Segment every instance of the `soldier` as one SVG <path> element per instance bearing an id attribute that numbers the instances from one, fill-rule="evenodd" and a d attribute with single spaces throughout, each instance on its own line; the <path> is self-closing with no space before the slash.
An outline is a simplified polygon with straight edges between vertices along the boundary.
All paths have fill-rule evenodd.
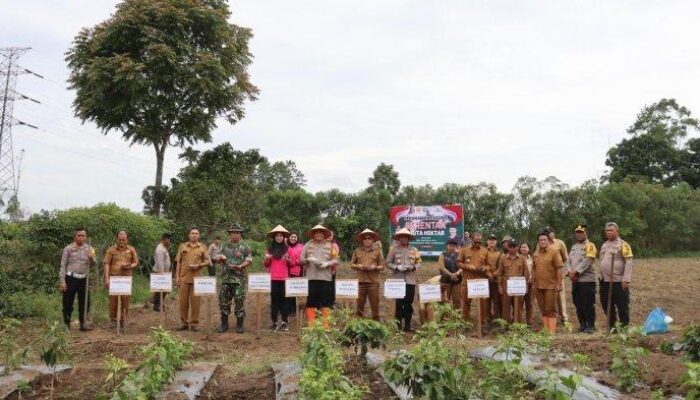
<path id="1" fill-rule="evenodd" d="M 542 326 L 553 335 L 556 331 L 557 320 L 556 303 L 557 293 L 561 290 L 563 278 L 563 263 L 559 249 L 555 246 L 551 245 L 548 232 L 544 231 L 538 235 L 538 245 L 536 251 L 532 256 L 533 260 L 534 281 L 533 285 L 535 289 L 536 298 L 542 317 Z"/>
<path id="2" fill-rule="evenodd" d="M 351 268 L 357 272 L 358 277 L 359 289 L 357 303 L 357 316 L 364 317 L 364 310 L 367 300 L 369 300 L 373 320 L 380 321 L 379 306 L 380 292 L 381 272 L 384 268 L 385 261 L 380 248 L 375 247 L 375 243 L 380 243 L 378 234 L 368 229 L 366 229 L 356 236 L 356 241 L 363 243 L 354 250 L 351 261 Z"/>
<path id="3" fill-rule="evenodd" d="M 109 248 L 106 252 L 103 260 L 104 268 L 104 282 L 105 288 L 109 288 L 109 276 L 133 276 L 133 270 L 138 266 L 138 259 L 135 248 L 128 244 L 128 237 L 126 231 L 120 231 L 117 236 L 117 243 Z M 130 296 L 109 296 L 109 315 L 112 329 L 116 327 L 117 319 L 118 297 L 121 297 L 121 318 L 120 325 L 123 326 L 123 322 L 128 319 Z"/>
<path id="4" fill-rule="evenodd" d="M 216 276 L 216 261 L 214 260 L 219 260 L 219 256 L 221 253 L 221 240 L 219 236 L 216 236 L 213 241 L 208 248 L 209 258 L 210 256 L 211 263 L 208 267 L 208 276 Z"/>
<path id="5" fill-rule="evenodd" d="M 448 239 L 446 246 L 446 251 L 441 254 L 438 259 L 439 268 L 441 275 L 440 280 L 443 302 L 451 302 L 453 306 L 456 310 L 461 308 L 461 284 L 463 272 L 457 264 L 457 260 L 459 253 L 457 249 L 459 245 L 459 238 Z"/>
<path id="6" fill-rule="evenodd" d="M 633 263 L 633 253 L 630 245 L 619 237 L 619 227 L 615 222 L 610 222 L 605 225 L 605 232 L 607 240 L 601 247 L 600 254 L 600 267 L 601 271 L 600 288 L 600 298 L 603 309 L 609 320 L 609 326 L 615 326 L 618 313 L 621 326 L 626 327 L 629 323 L 629 311 L 630 287 Z M 611 314 L 607 315 L 608 306 Z M 607 304 L 610 297 L 611 305 Z M 612 285 L 612 293 L 609 292 Z"/>
<path id="7" fill-rule="evenodd" d="M 595 332 L 595 307 L 596 275 L 594 269 L 594 263 L 597 253 L 596 246 L 588 240 L 586 232 L 586 226 L 578 224 L 575 229 L 575 234 L 576 242 L 571 248 L 569 257 L 566 263 L 568 275 L 572 283 L 572 296 L 580 326 L 579 332 L 591 333 Z"/>
<path id="8" fill-rule="evenodd" d="M 517 307 L 520 309 L 515 312 L 513 305 L 514 299 L 508 295 L 507 286 L 508 279 L 514 277 L 524 277 L 527 283 L 529 279 L 529 273 L 526 259 L 519 252 L 519 246 L 515 239 L 511 238 L 504 242 L 503 246 L 507 253 L 503 255 L 499 261 L 499 269 L 497 275 L 499 283 L 498 293 L 502 296 L 502 304 L 503 308 L 502 315 L 509 322 L 513 322 L 515 316 L 521 317 L 514 322 L 523 323 L 521 312 L 522 308 L 521 304 Z"/>
<path id="9" fill-rule="evenodd" d="M 154 262 L 153 273 L 160 273 L 171 272 L 171 262 L 169 250 L 172 235 L 168 233 L 164 233 L 161 237 L 161 241 L 157 246 L 154 253 Z M 160 303 L 161 293 L 155 292 L 153 298 L 154 311 L 159 312 L 161 305 Z M 162 307 L 165 307 L 164 303 Z"/>
<path id="10" fill-rule="evenodd" d="M 247 270 L 248 266 L 252 264 L 252 252 L 249 246 L 242 241 L 242 237 L 243 229 L 236 224 L 227 230 L 229 237 L 229 241 L 222 246 L 220 255 L 217 261 L 222 264 L 219 273 L 220 288 L 219 291 L 219 303 L 221 318 L 221 324 L 218 329 L 218 333 L 225 333 L 229 328 L 229 315 L 231 312 L 232 301 L 234 303 L 236 320 L 236 333 L 243 333 L 244 329 L 246 285 Z"/>
<path id="11" fill-rule="evenodd" d="M 329 328 L 328 318 L 330 314 L 330 310 L 333 305 L 333 270 L 338 264 L 338 255 L 337 248 L 330 240 L 332 231 L 319 224 L 309 230 L 306 235 L 313 239 L 306 243 L 300 257 L 301 263 L 305 265 L 306 275 L 308 279 L 308 292 L 306 313 L 309 328 L 314 326 L 316 313 L 320 308 L 322 315 L 322 323 L 324 328 Z"/>
<path id="12" fill-rule="evenodd" d="M 188 242 L 180 244 L 175 258 L 176 266 L 176 281 L 179 288 L 179 305 L 180 317 L 182 325 L 177 330 L 184 331 L 190 329 L 195 333 L 199 330 L 198 326 L 200 303 L 200 298 L 194 295 L 194 278 L 202 275 L 202 269 L 209 266 L 211 261 L 209 258 L 207 246 L 199 241 L 200 232 L 197 227 L 189 230 L 188 238 Z"/>
<path id="13" fill-rule="evenodd" d="M 88 331 L 93 330 L 85 324 L 85 315 L 87 311 L 84 306 L 90 301 L 86 301 L 87 291 L 86 279 L 90 271 L 90 267 L 95 266 L 95 252 L 94 248 L 85 242 L 86 238 L 86 232 L 84 228 L 76 228 L 74 232 L 74 241 L 63 249 L 59 272 L 60 290 L 62 292 L 63 316 L 67 330 L 70 330 L 70 326 L 73 309 L 73 305 L 77 293 L 80 327 L 80 331 Z"/>
<path id="14" fill-rule="evenodd" d="M 391 248 L 387 256 L 387 266 L 393 273 L 391 278 L 398 279 L 403 279 L 406 284 L 406 293 L 404 299 L 396 299 L 396 303 L 395 318 L 399 327 L 403 319 L 405 332 L 412 332 L 411 323 L 413 312 L 413 303 L 415 294 L 416 280 L 416 271 L 421 268 L 422 261 L 418 249 L 408 243 L 416 237 L 407 229 L 403 228 L 396 231 L 393 237 L 398 242 L 397 245 Z"/>
<path id="15" fill-rule="evenodd" d="M 486 276 L 489 280 L 489 297 L 485 311 L 486 319 L 490 321 L 497 318 L 500 318 L 501 310 L 501 296 L 498 291 L 499 287 L 499 283 L 496 274 L 498 270 L 498 262 L 501 256 L 501 252 L 497 247 L 497 237 L 494 235 L 490 235 L 487 240 L 486 259 Z"/>
<path id="16" fill-rule="evenodd" d="M 552 227 L 548 227 L 544 229 L 548 234 L 550 245 L 553 245 L 559 251 L 562 261 L 566 262 L 568 258 L 568 251 L 565 242 L 557 238 L 555 232 Z M 566 293 L 565 288 L 562 281 L 561 290 L 557 296 L 556 307 L 563 324 L 566 324 L 568 321 L 568 314 L 566 302 Z"/>
<path id="17" fill-rule="evenodd" d="M 467 282 L 470 279 L 487 279 L 486 272 L 486 249 L 481 246 L 482 234 L 478 232 L 474 232 L 471 237 L 470 245 L 462 248 L 458 256 L 457 263 L 463 273 L 461 294 L 462 302 L 462 313 L 465 320 L 470 320 L 471 301 L 468 297 Z M 478 299 L 481 303 L 481 309 L 486 310 L 487 303 L 488 299 Z M 485 313 L 482 313 L 482 324 L 485 319 Z"/>

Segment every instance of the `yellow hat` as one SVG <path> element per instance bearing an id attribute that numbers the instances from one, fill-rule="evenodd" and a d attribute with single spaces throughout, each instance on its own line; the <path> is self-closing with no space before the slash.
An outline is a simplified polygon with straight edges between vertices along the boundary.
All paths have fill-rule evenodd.
<path id="1" fill-rule="evenodd" d="M 376 241 L 380 239 L 380 235 L 375 232 L 369 229 L 365 229 L 357 235 L 356 236 L 356 240 L 358 241 L 362 241 L 366 235 L 372 235 L 374 240 Z"/>
<path id="2" fill-rule="evenodd" d="M 415 235 L 409 230 L 406 228 L 401 228 L 394 233 L 393 238 L 393 239 L 397 239 L 401 236 L 408 236 L 410 241 L 411 240 L 415 239 Z"/>
<path id="3" fill-rule="evenodd" d="M 577 232 L 586 232 L 586 225 L 578 224 L 580 225 L 577 225 L 574 231 Z"/>
<path id="4" fill-rule="evenodd" d="M 320 224 L 318 224 L 306 232 L 306 235 L 311 238 L 313 238 L 313 235 L 315 231 L 319 231 L 320 230 L 324 232 L 326 238 L 329 238 L 331 235 L 331 231 Z"/>
<path id="5" fill-rule="evenodd" d="M 282 225 L 278 225 L 266 234 L 267 236 L 273 238 L 277 233 L 281 233 L 286 237 L 290 236 L 290 232 L 285 229 Z"/>

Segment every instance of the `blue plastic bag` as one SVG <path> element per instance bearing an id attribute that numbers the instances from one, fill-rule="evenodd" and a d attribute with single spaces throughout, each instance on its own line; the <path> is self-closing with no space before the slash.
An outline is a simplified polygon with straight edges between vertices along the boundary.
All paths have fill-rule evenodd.
<path id="1" fill-rule="evenodd" d="M 644 332 L 647 334 L 659 334 L 668 332 L 668 325 L 665 320 L 666 314 L 661 308 L 658 307 L 650 312 L 644 324 Z"/>

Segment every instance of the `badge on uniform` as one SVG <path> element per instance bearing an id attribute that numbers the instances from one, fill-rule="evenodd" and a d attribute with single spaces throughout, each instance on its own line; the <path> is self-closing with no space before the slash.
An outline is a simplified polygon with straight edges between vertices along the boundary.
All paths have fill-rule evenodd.
<path id="1" fill-rule="evenodd" d="M 622 246 L 622 255 L 625 259 L 633 257 L 633 255 L 630 244 L 624 243 Z"/>

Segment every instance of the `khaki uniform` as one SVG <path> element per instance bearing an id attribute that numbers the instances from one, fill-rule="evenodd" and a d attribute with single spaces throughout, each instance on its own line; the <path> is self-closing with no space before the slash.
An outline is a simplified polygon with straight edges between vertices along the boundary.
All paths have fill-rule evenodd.
<path id="1" fill-rule="evenodd" d="M 495 247 L 493 248 L 487 248 L 486 263 L 488 270 L 486 274 L 489 280 L 489 294 L 488 305 L 486 311 L 488 321 L 501 317 L 501 296 L 498 291 L 499 286 L 497 274 L 498 272 L 499 261 L 503 253 Z"/>
<path id="2" fill-rule="evenodd" d="M 558 312 L 564 322 L 568 321 L 568 314 L 566 298 L 566 286 L 562 283 L 562 290 L 558 294 L 556 303 Z M 568 254 L 567 247 L 564 241 L 557 238 L 555 238 L 553 242 L 549 246 L 555 246 L 559 252 L 561 258 L 563 262 L 566 262 L 568 258 Z"/>
<path id="3" fill-rule="evenodd" d="M 516 313 L 513 305 L 515 301 L 513 297 L 508 296 L 507 289 L 507 282 L 509 278 L 516 277 L 525 277 L 526 283 L 529 279 L 529 273 L 526 259 L 522 255 L 516 254 L 512 256 L 508 254 L 503 254 L 500 258 L 497 278 L 499 287 L 502 294 L 502 317 L 509 322 L 514 322 L 523 323 L 522 313 L 523 297 L 517 296 L 517 306 L 520 310 Z M 521 318 L 513 318 L 518 315 Z"/>
<path id="4" fill-rule="evenodd" d="M 471 299 L 468 298 L 467 281 L 470 279 L 488 279 L 487 273 L 486 260 L 487 252 L 486 248 L 472 245 L 468 247 L 466 246 L 461 249 L 457 260 L 457 264 L 464 272 L 463 274 L 461 295 L 462 301 L 462 315 L 465 320 L 471 320 Z M 479 299 L 482 311 L 482 322 L 484 322 L 486 317 L 486 312 L 488 304 L 488 299 Z"/>
<path id="5" fill-rule="evenodd" d="M 563 262 L 559 251 L 557 247 L 548 246 L 546 249 L 538 248 L 532 256 L 533 260 L 534 284 L 538 306 L 543 317 L 551 317 L 556 318 L 557 315 L 556 308 L 557 286 L 562 284 L 557 274 L 563 266 Z"/>
<path id="6" fill-rule="evenodd" d="M 106 252 L 103 261 L 104 266 L 108 271 L 109 276 L 133 276 L 133 270 L 129 268 L 121 268 L 125 265 L 131 265 L 139 262 L 135 248 L 129 245 L 120 248 L 116 245 L 112 245 Z M 109 315 L 111 321 L 116 321 L 118 312 L 118 298 L 121 297 L 121 317 L 123 321 L 127 321 L 129 312 L 130 296 L 109 296 Z"/>
<path id="7" fill-rule="evenodd" d="M 194 296 L 194 278 L 202 275 L 202 268 L 209 266 L 210 262 L 207 246 L 199 242 L 194 244 L 187 242 L 179 246 L 175 261 L 178 267 L 178 272 L 177 279 L 179 282 L 179 298 L 180 318 L 183 325 L 193 327 L 197 327 L 199 317 L 200 301 L 199 297 Z M 190 268 L 190 265 L 196 265 L 196 268 Z"/>
<path id="8" fill-rule="evenodd" d="M 601 246 L 600 255 L 600 268 L 601 272 L 600 289 L 600 298 L 603 310 L 607 313 L 610 284 L 612 279 L 611 307 L 610 305 L 611 314 L 608 316 L 610 326 L 614 326 L 617 321 L 617 316 L 619 313 L 619 321 L 624 326 L 629 325 L 629 309 L 630 289 L 626 290 L 622 289 L 622 282 L 631 283 L 633 264 L 633 254 L 631 246 L 625 241 L 619 238 L 613 241 L 607 241 Z"/>
<path id="9" fill-rule="evenodd" d="M 373 246 L 368 249 L 364 247 L 359 247 L 354 250 L 351 260 L 351 268 L 357 272 L 359 287 L 357 303 L 357 315 L 364 318 L 364 310 L 367 300 L 369 300 L 373 320 L 380 321 L 379 306 L 381 276 L 381 272 L 384 268 L 385 261 L 380 248 Z M 364 268 L 370 267 L 375 265 L 376 269 L 369 271 Z"/>
<path id="10" fill-rule="evenodd" d="M 410 326 L 413 313 L 413 303 L 415 295 L 416 279 L 416 271 L 422 267 L 422 260 L 419 252 L 416 247 L 410 245 L 405 247 L 398 245 L 390 249 L 386 259 L 388 268 L 393 272 L 392 279 L 403 279 L 406 284 L 406 294 L 404 298 L 395 300 L 395 319 L 399 321 L 403 320 L 406 326 Z M 409 271 L 398 271 L 400 266 L 408 267 Z"/>
<path id="11" fill-rule="evenodd" d="M 576 276 L 572 280 L 572 297 L 575 307 L 581 330 L 582 331 L 595 328 L 595 305 L 596 277 L 594 269 L 594 263 L 597 253 L 596 245 L 586 239 L 584 242 L 574 244 L 571 249 L 569 258 L 566 262 L 568 272 L 575 272 Z"/>

